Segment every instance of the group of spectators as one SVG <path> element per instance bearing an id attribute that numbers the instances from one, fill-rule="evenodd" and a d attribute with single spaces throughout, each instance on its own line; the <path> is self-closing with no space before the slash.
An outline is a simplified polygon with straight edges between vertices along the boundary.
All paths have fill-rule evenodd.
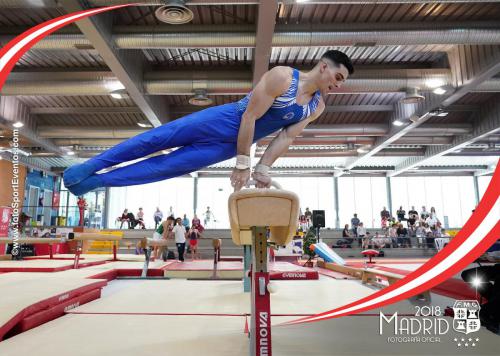
<path id="1" fill-rule="evenodd" d="M 128 227 L 128 229 L 135 229 L 139 225 L 142 229 L 146 229 L 144 222 L 144 213 L 142 207 L 138 209 L 138 211 L 136 215 L 135 215 L 127 209 L 124 209 L 124 210 L 121 216 L 117 218 L 117 222 L 120 222 L 120 229 L 122 229 L 124 224 L 126 223 Z"/>
<path id="2" fill-rule="evenodd" d="M 439 237 L 448 236 L 445 232 L 438 218 L 434 206 L 428 212 L 424 205 L 420 213 L 416 211 L 413 205 L 407 214 L 401 205 L 396 213 L 397 219 L 393 217 L 389 211 L 384 206 L 380 213 L 382 232 L 376 232 L 374 237 L 368 232 L 361 221 L 355 213 L 351 221 L 351 229 L 347 223 L 342 233 L 342 239 L 337 241 L 338 246 L 352 247 L 352 244 L 356 241 L 359 247 L 366 248 L 370 247 L 381 248 L 385 246 L 398 247 L 411 247 L 411 237 L 416 237 L 418 241 L 425 241 L 422 246 L 429 248 L 434 247 L 434 239 Z"/>
<path id="3" fill-rule="evenodd" d="M 198 241 L 202 236 L 204 228 L 196 214 L 190 222 L 185 213 L 183 218 L 171 216 L 168 216 L 166 220 L 159 222 L 153 234 L 153 239 L 157 240 L 164 239 L 166 240 L 174 238 L 178 254 L 178 260 L 182 262 L 184 261 L 184 255 L 186 247 L 186 241 L 189 241 L 189 248 L 193 260 L 199 258 L 198 249 Z M 158 258 L 161 251 L 161 247 L 155 247 L 152 255 Z"/>
<path id="4" fill-rule="evenodd" d="M 121 216 L 116 219 L 117 222 L 120 222 L 120 228 L 121 230 L 126 223 L 129 229 L 133 229 L 139 226 L 143 229 L 147 228 L 144 221 L 144 212 L 141 206 L 138 211 L 135 215 L 127 209 L 124 210 Z M 215 217 L 213 213 L 208 206 L 207 209 L 203 215 L 204 221 L 204 226 L 208 225 L 212 222 L 216 222 Z M 163 219 L 164 215 L 158 206 L 153 215 L 153 219 L 155 223 L 155 230 Z M 189 226 L 190 222 L 185 213 L 182 220 L 184 226 Z M 168 217 L 174 217 L 176 216 L 171 205 L 168 212 L 166 215 Z M 195 214 L 195 219 L 199 219 L 196 216 Z"/>

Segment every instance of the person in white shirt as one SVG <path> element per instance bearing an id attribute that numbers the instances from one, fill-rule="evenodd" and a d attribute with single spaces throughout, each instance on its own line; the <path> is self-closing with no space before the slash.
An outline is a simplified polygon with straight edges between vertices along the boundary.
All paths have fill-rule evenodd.
<path id="1" fill-rule="evenodd" d="M 362 242 L 366 234 L 366 229 L 364 228 L 364 224 L 361 222 L 360 222 L 356 230 L 358 239 L 358 246 L 362 246 Z"/>
<path id="2" fill-rule="evenodd" d="M 179 261 L 184 262 L 184 256 L 186 237 L 185 238 L 186 232 L 185 227 L 183 226 L 181 217 L 176 219 L 176 224 L 173 229 L 174 237 L 178 252 L 178 257 Z"/>
<path id="3" fill-rule="evenodd" d="M 435 229 L 436 225 L 439 221 L 434 213 L 431 213 L 427 219 L 426 218 L 426 223 L 431 229 Z"/>

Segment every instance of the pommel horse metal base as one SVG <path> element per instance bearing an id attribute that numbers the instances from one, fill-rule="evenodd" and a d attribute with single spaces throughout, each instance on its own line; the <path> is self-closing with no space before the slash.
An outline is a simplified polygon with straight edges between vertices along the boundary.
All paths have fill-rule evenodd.
<path id="1" fill-rule="evenodd" d="M 268 253 L 267 247 L 268 227 L 270 234 L 270 241 L 280 245 L 285 245 L 290 242 L 296 230 L 299 211 L 299 199 L 295 193 L 282 190 L 264 189 L 247 189 L 231 194 L 228 201 L 232 238 L 236 245 L 251 245 L 252 255 L 251 282 L 251 301 L 250 356 L 272 356 L 270 297 L 269 286 Z M 274 183 L 275 188 L 281 189 L 280 185 Z M 249 250 L 248 246 L 245 246 L 245 255 Z"/>

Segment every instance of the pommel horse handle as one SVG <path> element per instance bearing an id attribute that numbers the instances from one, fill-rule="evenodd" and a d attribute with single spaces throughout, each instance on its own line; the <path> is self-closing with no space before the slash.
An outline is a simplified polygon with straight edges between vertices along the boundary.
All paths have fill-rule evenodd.
<path id="1" fill-rule="evenodd" d="M 277 189 L 282 189 L 282 187 L 279 183 L 275 181 L 271 181 L 271 186 Z M 255 186 L 257 182 L 254 180 L 249 180 L 245 186 L 247 188 L 249 188 L 251 186 Z"/>

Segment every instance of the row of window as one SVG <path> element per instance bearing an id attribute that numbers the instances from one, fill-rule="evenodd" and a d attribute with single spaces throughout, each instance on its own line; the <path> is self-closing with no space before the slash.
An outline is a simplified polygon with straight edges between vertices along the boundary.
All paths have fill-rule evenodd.
<path id="1" fill-rule="evenodd" d="M 446 227 L 460 227 L 466 222 L 476 205 L 473 177 L 391 177 L 392 215 L 401 205 L 407 212 L 413 205 L 418 212 L 424 206 L 428 209 L 435 207 L 438 217 Z M 177 178 L 140 186 L 110 188 L 110 212 L 108 216 L 108 227 L 115 228 L 115 221 L 125 208 L 135 214 L 141 206 L 145 214 L 145 223 L 148 228 L 154 227 L 153 214 L 158 206 L 166 218 L 171 206 L 175 215 L 182 217 L 185 213 L 189 219 L 193 219 L 194 193 L 194 178 Z M 380 227 L 380 212 L 384 206 L 388 208 L 386 179 L 382 177 L 340 177 L 338 181 L 339 217 L 341 227 L 349 222 L 354 212 L 367 227 Z M 307 206 L 311 210 L 325 210 L 326 227 L 335 227 L 336 213 L 334 201 L 334 180 L 330 177 L 279 177 L 275 179 L 284 189 L 296 192 L 300 196 L 302 212 Z M 209 228 L 229 228 L 227 209 L 227 200 L 232 191 L 229 178 L 199 178 L 197 189 L 197 215 L 203 221 L 208 206 L 213 214 L 207 224 Z M 479 177 L 479 192 L 482 197 L 491 177 Z"/>

